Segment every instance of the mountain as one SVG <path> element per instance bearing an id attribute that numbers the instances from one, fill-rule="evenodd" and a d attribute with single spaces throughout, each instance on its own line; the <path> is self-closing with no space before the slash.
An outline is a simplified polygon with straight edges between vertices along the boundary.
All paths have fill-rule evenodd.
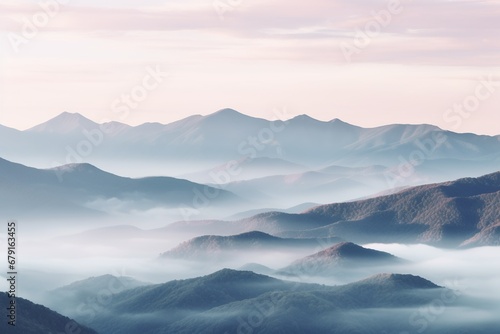
<path id="1" fill-rule="evenodd" d="M 82 305 L 98 304 L 99 300 L 106 296 L 107 299 L 111 295 L 119 293 L 128 289 L 149 285 L 149 283 L 142 282 L 129 277 L 123 276 L 103 275 L 96 277 L 92 277 L 79 281 L 74 282 L 70 284 L 51 291 L 47 292 L 44 298 L 44 304 L 57 311 L 73 317 L 81 315 L 77 312 L 73 313 L 67 310 L 81 310 Z"/>
<path id="2" fill-rule="evenodd" d="M 477 178 L 466 178 L 453 181 L 407 188 L 396 193 L 357 201 L 322 205 L 318 206 L 299 214 L 275 212 L 263 213 L 234 222 L 219 221 L 179 222 L 168 226 L 173 231 L 183 231 L 194 228 L 200 233 L 211 230 L 225 231 L 225 233 L 239 233 L 247 231 L 260 231 L 287 238 L 314 238 L 337 237 L 357 243 L 371 243 L 375 242 L 390 243 L 423 243 L 447 247 L 455 247 L 498 223 L 500 212 L 500 171 Z M 495 233 L 489 233 L 490 238 L 478 238 L 479 245 L 494 245 L 498 243 Z"/>
<path id="3" fill-rule="evenodd" d="M 73 133 L 78 132 L 82 130 L 90 130 L 98 127 L 99 125 L 85 117 L 80 114 L 76 113 L 63 112 L 59 115 L 43 123 L 26 130 L 28 132 L 32 132 L 50 134 L 55 134 L 64 135 Z"/>
<path id="4" fill-rule="evenodd" d="M 112 334 L 117 333 L 136 333 L 140 327 L 142 333 L 161 333 L 174 322 L 193 314 L 197 314 L 218 306 L 232 303 L 238 301 L 256 297 L 267 292 L 289 290 L 293 288 L 293 284 L 247 271 L 239 271 L 224 269 L 212 274 L 191 279 L 171 281 L 166 283 L 127 290 L 112 296 L 109 301 L 99 314 L 89 322 L 83 321 L 94 326 L 104 333 Z M 304 284 L 304 289 L 316 286 Z"/>
<path id="5" fill-rule="evenodd" d="M 326 276 L 346 274 L 346 271 L 359 269 L 365 267 L 372 267 L 392 265 L 396 265 L 404 263 L 405 261 L 388 253 L 365 248 L 350 242 L 342 242 L 316 253 L 295 261 L 286 267 L 277 272 L 282 275 L 315 276 Z"/>
<path id="6" fill-rule="evenodd" d="M 84 334 L 97 334 L 97 332 L 87 327 L 82 325 L 71 319 L 55 312 L 41 305 L 32 303 L 31 301 L 18 297 L 15 298 L 16 312 L 16 323 L 15 327 L 11 326 L 7 324 L 7 317 L 3 316 L 0 325 L 0 329 L 2 333 L 22 334 L 59 333 L 68 333 L 68 332 Z M 0 304 L 3 308 L 9 305 L 11 300 L 5 292 L 0 293 Z M 3 312 L 6 316 L 7 313 L 4 308 Z"/>
<path id="7" fill-rule="evenodd" d="M 162 333 L 196 333 L 200 332 L 219 333 L 254 333 L 383 333 L 385 329 L 395 333 L 404 332 L 408 327 L 408 319 L 418 308 L 431 302 L 444 293 L 451 292 L 421 278 L 409 275 L 392 275 L 379 275 L 367 280 L 340 287 L 328 287 L 322 290 L 298 291 L 278 291 L 267 293 L 252 299 L 240 301 L 214 308 L 201 314 L 183 318 Z M 432 334 L 440 331 L 430 330 Z M 379 283 L 369 284 L 376 281 Z"/>
<path id="8" fill-rule="evenodd" d="M 169 282 L 162 284 L 138 288 L 125 291 L 115 296 L 110 306 L 114 309 L 123 312 L 147 312 L 163 310 L 183 309 L 194 310 L 206 310 L 219 305 L 254 297 L 269 291 L 290 289 L 292 284 L 266 276 L 247 271 L 239 271 L 228 269 L 223 269 L 212 274 L 196 278 Z M 147 299 L 147 305 L 143 304 Z"/>
<path id="9" fill-rule="evenodd" d="M 344 290 L 357 289 L 364 287 L 376 286 L 379 288 L 396 289 L 430 289 L 439 288 L 441 287 L 430 281 L 418 276 L 387 273 L 378 274 L 357 282 L 352 284 L 349 284 L 343 287 Z"/>
<path id="10" fill-rule="evenodd" d="M 381 325 L 379 318 L 387 309 L 404 310 L 404 314 L 408 316 L 416 309 L 431 302 L 443 294 L 452 292 L 417 276 L 390 274 L 377 275 L 366 280 L 336 287 L 313 284 L 288 282 L 246 271 L 224 269 L 207 276 L 126 290 L 110 297 L 105 309 L 90 323 L 104 333 L 135 333 L 140 328 L 142 333 L 210 333 L 243 332 L 276 333 L 280 330 L 287 333 L 310 333 L 352 332 L 360 318 L 353 314 L 374 310 L 378 310 L 368 318 L 368 323 L 363 323 L 360 333 L 373 333 L 373 323 Z M 408 323 L 395 321 L 399 330 L 403 330 Z"/>
<path id="11" fill-rule="evenodd" d="M 299 213 L 307 210 L 313 207 L 320 205 L 319 203 L 305 202 L 307 203 L 302 203 L 298 205 L 284 209 L 270 208 L 263 208 L 251 210 L 240 212 L 231 216 L 226 218 L 225 220 L 238 220 L 251 217 L 258 214 L 273 211 L 278 211 L 288 213 Z"/>
<path id="12" fill-rule="evenodd" d="M 348 239 L 360 242 L 364 239 L 375 240 L 385 242 L 402 237 L 399 241 L 422 242 L 447 246 L 455 246 L 477 233 L 495 224 L 500 213 L 498 204 L 500 203 L 500 171 L 483 177 L 461 179 L 454 181 L 411 188 L 391 195 L 349 203 L 343 203 L 320 206 L 307 211 L 305 215 L 324 218 L 329 217 L 331 223 L 317 231 L 328 231 L 332 234 Z"/>
<path id="13" fill-rule="evenodd" d="M 52 216 L 67 215 L 99 216 L 108 210 L 112 204 L 127 203 L 125 210 L 144 210 L 157 207 L 172 207 L 177 208 L 183 205 L 196 208 L 198 202 L 206 201 L 208 195 L 211 205 L 216 206 L 222 203 L 235 204 L 239 201 L 237 197 L 228 191 L 169 177 L 150 177 L 137 179 L 122 177 L 103 171 L 90 164 L 71 164 L 50 169 L 36 169 L 8 161 L 0 158 L 0 207 L 5 213 L 17 216 L 21 213 L 35 215 L 48 213 Z"/>
<path id="14" fill-rule="evenodd" d="M 464 241 L 460 246 L 467 247 L 471 247 L 487 245 L 492 246 L 500 246 L 500 222 L 496 223 L 483 229 L 470 238 Z"/>
<path id="15" fill-rule="evenodd" d="M 223 236 L 209 235 L 197 237 L 182 243 L 176 247 L 168 251 L 161 254 L 161 258 L 182 258 L 182 259 L 219 260 L 225 257 L 233 257 L 235 251 L 253 252 L 266 252 L 276 250 L 295 250 L 298 248 L 314 248 L 321 245 L 334 243 L 340 241 L 337 239 L 302 239 L 280 238 L 258 231 L 252 231 L 236 235 L 228 236 Z"/>
<path id="16" fill-rule="evenodd" d="M 499 137 L 454 133 L 429 125 L 396 124 L 372 128 L 364 128 L 346 123 L 340 120 L 320 121 L 306 115 L 302 115 L 280 121 L 273 121 L 244 115 L 232 109 L 224 109 L 206 116 L 194 115 L 169 124 L 149 123 L 131 127 L 113 123 L 98 124 L 78 114 L 63 113 L 48 121 L 28 130 L 15 132 L 8 145 L 0 146 L 0 155 L 7 159 L 19 161 L 25 164 L 49 167 L 76 162 L 86 162 L 96 164 L 114 172 L 129 174 L 138 172 L 159 175 L 190 175 L 235 162 L 245 161 L 241 173 L 232 176 L 234 181 L 254 176 L 270 176 L 263 174 L 267 164 L 273 174 L 282 175 L 301 172 L 300 167 L 305 166 L 311 172 L 330 165 L 342 165 L 348 167 L 383 165 L 395 171 L 391 177 L 396 180 L 397 186 L 408 184 L 412 177 L 400 177 L 406 165 L 420 168 L 431 163 L 427 176 L 429 182 L 439 181 L 448 172 L 459 177 L 484 174 L 493 171 L 491 164 L 500 158 Z M 455 164 L 440 166 L 440 159 L 463 161 L 465 165 L 472 163 L 465 171 Z M 206 182 L 207 176 L 197 174 L 194 179 Z M 0 139 L 8 135 L 0 127 Z"/>

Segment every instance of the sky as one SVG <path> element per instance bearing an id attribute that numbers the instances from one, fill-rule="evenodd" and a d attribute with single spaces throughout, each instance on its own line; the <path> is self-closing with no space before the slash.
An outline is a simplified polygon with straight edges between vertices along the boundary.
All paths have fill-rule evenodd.
<path id="1" fill-rule="evenodd" d="M 440 0 L 311 0 L 307 1 L 263 0 L 194 0 L 172 1 L 146 0 L 139 1 L 53 0 L 1 0 L 0 5 L 0 124 L 24 130 L 66 111 L 79 113 L 97 122 L 114 120 L 133 125 L 149 122 L 167 123 L 195 114 L 207 115 L 227 106 L 249 115 L 271 119 L 276 109 L 286 109 L 289 115 L 307 114 L 321 120 L 340 119 L 360 126 L 371 127 L 392 123 L 430 123 L 452 131 L 500 135 L 500 1 Z"/>

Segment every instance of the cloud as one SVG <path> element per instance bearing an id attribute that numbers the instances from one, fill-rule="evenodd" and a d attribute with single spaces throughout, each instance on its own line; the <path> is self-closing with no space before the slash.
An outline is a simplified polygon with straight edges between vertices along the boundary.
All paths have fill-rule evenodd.
<path id="1" fill-rule="evenodd" d="M 152 39 L 163 45 L 173 40 L 176 47 L 182 48 L 182 41 L 175 41 L 174 37 L 164 33 L 185 31 L 190 41 L 208 49 L 233 45 L 249 40 L 260 41 L 262 48 L 256 47 L 259 52 L 251 54 L 256 57 L 270 55 L 280 49 L 282 57 L 289 56 L 298 60 L 308 59 L 315 54 L 314 60 L 327 62 L 342 61 L 341 57 L 332 57 L 332 53 L 340 56 L 340 43 L 353 43 L 359 31 L 365 32 L 367 24 L 383 20 L 389 23 L 380 24 L 380 34 L 370 39 L 369 44 L 355 60 L 361 62 L 473 65 L 499 65 L 500 40 L 496 37 L 499 27 L 500 2 L 491 1 L 400 1 L 397 14 L 390 14 L 387 1 L 349 1 L 343 0 L 329 1 L 317 0 L 291 5 L 287 2 L 280 0 L 271 2 L 259 1 L 245 2 L 224 9 L 224 20 L 220 19 L 215 2 L 192 2 L 162 6 L 145 3 L 139 7 L 61 6 L 60 11 L 44 29 L 48 32 L 79 32 L 95 36 L 116 39 L 119 31 L 124 42 L 134 41 L 133 33 L 142 32 L 141 38 Z M 24 18 L 42 10 L 35 5 L 9 3 L 1 6 L 0 16 L 3 30 L 15 32 L 20 30 Z M 203 46 L 205 39 L 213 41 L 217 35 L 220 42 Z"/>

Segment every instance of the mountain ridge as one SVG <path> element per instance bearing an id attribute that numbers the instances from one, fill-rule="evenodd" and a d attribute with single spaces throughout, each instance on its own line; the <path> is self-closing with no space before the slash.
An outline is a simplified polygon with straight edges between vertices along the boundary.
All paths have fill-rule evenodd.
<path id="1" fill-rule="evenodd" d="M 172 125 L 176 123 L 189 123 L 189 121 L 225 117 L 240 117 L 251 119 L 268 121 L 274 121 L 265 118 L 255 117 L 244 114 L 232 108 L 224 108 L 202 116 L 200 114 L 188 116 L 178 120 L 166 123 L 156 122 L 146 122 L 133 126 L 122 122 L 112 121 L 98 123 L 78 112 L 69 112 L 65 111 L 41 123 L 35 125 L 25 130 L 20 130 L 2 125 L 0 126 L 18 131 L 42 131 L 46 129 L 42 125 L 54 122 L 74 121 L 78 120 L 88 124 L 99 125 L 115 123 L 133 128 L 148 124 L 157 124 L 163 126 Z M 292 116 L 284 121 L 300 120 L 305 119 L 325 124 L 334 124 L 336 123 L 356 128 L 368 130 L 378 129 L 382 131 L 388 131 L 394 128 L 403 127 L 408 127 L 416 129 L 424 127 L 426 131 L 431 130 L 437 130 L 446 131 L 452 133 L 456 132 L 445 130 L 435 125 L 424 123 L 395 123 L 371 127 L 362 127 L 342 120 L 338 118 L 334 118 L 328 121 L 322 121 L 306 114 Z M 500 134 L 496 135 L 488 135 L 471 133 L 455 133 L 460 134 L 500 138 Z"/>
<path id="2" fill-rule="evenodd" d="M 329 276 L 341 275 L 346 276 L 346 272 L 353 270 L 358 270 L 359 268 L 376 267 L 391 265 L 399 265 L 405 263 L 405 261 L 389 253 L 379 251 L 363 247 L 351 242 L 341 242 L 320 251 L 294 261 L 289 265 L 276 272 L 283 275 Z"/>
<path id="3" fill-rule="evenodd" d="M 154 207 L 159 205 L 176 207 L 180 205 L 191 205 L 196 195 L 201 196 L 208 191 L 212 194 L 216 193 L 218 197 L 210 199 L 213 205 L 225 202 L 236 204 L 241 200 L 231 192 L 196 183 L 186 180 L 169 177 L 157 177 L 135 178 L 122 177 L 102 170 L 91 164 L 86 163 L 70 164 L 48 169 L 39 169 L 30 167 L 0 158 L 0 208 L 17 216 L 19 211 L 24 212 L 26 207 L 30 207 L 33 213 L 49 212 L 51 215 L 67 213 L 89 215 L 102 215 L 103 211 L 93 209 L 86 205 L 96 200 L 111 199 L 129 201 L 140 197 L 140 201 L 136 201 L 138 205 Z M 29 197 L 24 196 L 29 193 Z"/>
<path id="4" fill-rule="evenodd" d="M 298 214 L 285 213 L 277 211 L 262 213 L 233 222 L 215 221 L 205 221 L 185 223 L 181 222 L 171 224 L 169 229 L 180 231 L 186 230 L 183 226 L 197 226 L 201 234 L 204 230 L 215 229 L 232 233 L 241 233 L 246 231 L 255 230 L 286 238 L 302 238 L 337 237 L 357 243 L 371 243 L 375 242 L 390 243 L 394 242 L 423 243 L 444 247 L 456 247 L 476 234 L 498 222 L 500 214 L 500 171 L 475 178 L 464 178 L 453 181 L 410 187 L 392 194 L 355 201 L 335 203 L 317 206 Z"/>

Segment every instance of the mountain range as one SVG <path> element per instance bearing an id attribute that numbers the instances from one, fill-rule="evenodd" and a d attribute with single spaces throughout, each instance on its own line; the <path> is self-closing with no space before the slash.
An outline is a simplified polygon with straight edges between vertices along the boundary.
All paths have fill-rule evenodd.
<path id="1" fill-rule="evenodd" d="M 104 306 L 106 300 L 111 295 L 130 289 L 149 285 L 149 283 L 139 281 L 130 277 L 122 276 L 118 277 L 110 274 L 96 277 L 92 277 L 69 284 L 47 292 L 43 298 L 45 305 L 59 312 L 64 313 L 71 317 L 79 317 L 88 321 L 91 316 L 95 314 L 96 310 L 100 307 Z"/>
<path id="2" fill-rule="evenodd" d="M 202 199 L 186 198 L 184 190 L 189 185 L 180 181 L 185 179 L 194 183 L 207 185 L 210 193 L 219 192 L 225 194 L 216 198 L 212 204 L 231 193 L 244 200 L 246 205 L 225 213 L 230 215 L 242 210 L 254 210 L 264 207 L 288 208 L 309 202 L 326 203 L 349 201 L 404 187 L 445 181 L 463 177 L 475 177 L 497 171 L 500 160 L 500 136 L 487 136 L 449 132 L 430 125 L 413 125 L 395 124 L 372 128 L 364 128 L 346 123 L 340 120 L 320 121 L 306 115 L 275 121 L 247 116 L 232 109 L 223 109 L 207 116 L 195 115 L 169 124 L 151 123 L 131 126 L 117 122 L 96 123 L 79 114 L 65 112 L 43 123 L 23 131 L 0 126 L 0 157 L 44 170 L 53 169 L 60 181 L 67 178 L 74 183 L 74 169 L 87 173 L 91 166 L 97 166 L 113 173 L 140 178 L 119 186 L 120 193 L 103 194 L 85 189 L 82 195 L 90 195 L 90 204 L 83 208 L 67 200 L 65 207 L 83 214 L 96 215 L 104 207 L 119 211 L 133 199 L 136 211 L 147 211 L 158 207 L 158 202 L 165 203 L 166 208 L 179 204 L 169 194 L 149 193 L 153 182 L 169 187 L 179 182 L 179 199 L 207 203 Z M 49 198 L 43 200 L 50 207 L 60 200 Z M 107 177 L 103 186 L 116 182 Z M 152 174 L 171 178 L 168 179 L 151 178 Z M 192 220 L 191 215 L 184 213 L 184 220 Z M 135 195 L 145 197 L 143 202 L 136 200 Z M 74 195 L 64 193 L 62 199 L 70 198 Z M 89 196 L 81 199 L 89 203 Z M 130 191 L 131 185 L 139 191 Z M 33 208 L 41 209 L 35 202 Z"/>
<path id="3" fill-rule="evenodd" d="M 30 165 L 46 168 L 73 163 L 88 162 L 121 174 L 130 175 L 138 170 L 149 175 L 190 175 L 226 169 L 225 163 L 235 161 L 234 168 L 243 170 L 231 177 L 231 181 L 274 175 L 284 175 L 336 165 L 355 167 L 381 165 L 395 169 L 408 162 L 417 161 L 420 168 L 428 164 L 435 174 L 451 173 L 455 176 L 478 175 L 491 172 L 492 163 L 500 158 L 500 136 L 490 136 L 454 133 L 429 125 L 412 125 L 396 124 L 370 128 L 364 128 L 346 123 L 340 120 L 320 121 L 306 115 L 275 121 L 247 116 L 232 109 L 223 109 L 207 116 L 196 115 L 168 124 L 153 123 L 131 126 L 117 122 L 96 123 L 79 114 L 65 112 L 46 122 L 24 131 L 0 126 L 0 157 Z M 455 161 L 464 161 L 461 170 L 456 168 Z M 197 176 L 200 182 L 207 183 L 207 177 Z M 251 162 L 255 158 L 264 158 L 260 161 Z M 214 173 L 216 179 L 225 178 Z"/>
<path id="4" fill-rule="evenodd" d="M 38 169 L 29 167 L 0 158 L 0 209 L 7 215 L 21 217 L 25 215 L 38 216 L 42 214 L 48 215 L 52 218 L 64 216 L 90 216 L 99 217 L 111 212 L 115 209 L 126 213 L 135 210 L 146 210 L 157 207 L 176 209 L 180 207 L 199 208 L 205 201 L 209 201 L 212 206 L 216 207 L 221 204 L 235 204 L 241 202 L 237 196 L 227 191 L 195 183 L 185 180 L 168 177 L 149 177 L 136 179 L 114 175 L 87 163 L 71 164 L 49 169 Z"/>
<path id="5" fill-rule="evenodd" d="M 260 231 L 277 236 L 299 238 L 336 237 L 358 243 L 370 243 L 374 242 L 423 243 L 447 247 L 465 246 L 470 244 L 479 245 L 498 245 L 498 217 L 500 217 L 500 171 L 476 178 L 467 178 L 446 182 L 408 188 L 392 194 L 356 201 L 321 205 L 298 214 L 275 212 L 260 213 L 252 217 L 232 222 L 221 221 L 179 222 L 168 226 L 173 232 L 196 228 L 200 234 L 214 232 L 225 234 L 234 234 L 249 231 Z"/>
<path id="6" fill-rule="evenodd" d="M 402 313 L 410 317 L 413 308 L 425 305 L 438 298 L 443 294 L 452 292 L 418 276 L 395 274 L 379 274 L 357 282 L 341 286 L 328 286 L 284 281 L 251 272 L 224 269 L 206 276 L 129 289 L 111 296 L 105 308 L 87 324 L 101 332 L 110 334 L 119 333 L 124 334 L 135 333 L 140 329 L 141 333 L 210 333 L 243 332 L 276 333 L 280 331 L 288 333 L 302 333 L 306 332 L 323 333 L 355 331 L 359 333 L 369 333 L 388 325 L 375 316 L 368 322 L 358 323 L 352 313 L 374 310 L 380 316 L 384 316 L 388 310 L 406 310 Z M 408 325 L 407 321 L 393 321 L 389 328 L 393 330 L 404 330 Z"/>
<path id="7" fill-rule="evenodd" d="M 197 237 L 182 243 L 172 249 L 161 254 L 160 258 L 175 258 L 199 260 L 215 260 L 219 261 L 225 258 L 230 258 L 235 256 L 234 252 L 239 251 L 243 251 L 248 254 L 252 252 L 256 252 L 263 253 L 277 251 L 296 251 L 300 249 L 313 249 L 325 244 L 329 245 L 341 241 L 337 238 L 309 238 L 281 238 L 257 231 L 252 231 L 237 235 L 229 236 L 223 236 L 209 235 Z"/>

